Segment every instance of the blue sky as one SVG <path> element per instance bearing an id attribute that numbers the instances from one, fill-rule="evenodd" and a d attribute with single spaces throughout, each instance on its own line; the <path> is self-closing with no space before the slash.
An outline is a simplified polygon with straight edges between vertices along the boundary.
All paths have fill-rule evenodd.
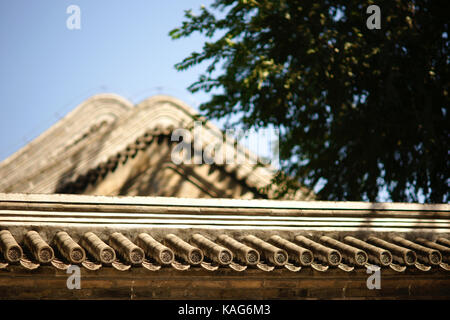
<path id="1" fill-rule="evenodd" d="M 192 94 L 185 89 L 196 79 L 204 67 L 200 66 L 187 71 L 177 72 L 173 65 L 195 50 L 200 50 L 204 39 L 195 35 L 187 39 L 171 40 L 167 33 L 174 28 L 180 26 L 186 9 L 198 10 L 201 4 L 207 5 L 211 2 L 192 0 L 188 1 L 110 0 L 76 0 L 66 1 L 42 0 L 36 1 L 14 0 L 1 0 L 0 5 L 0 113 L 0 161 L 4 159 L 38 136 L 85 99 L 97 93 L 106 92 L 116 93 L 136 103 L 152 95 L 160 93 L 172 95 L 184 101 L 196 109 L 200 103 L 209 99 L 205 93 Z M 81 10 L 81 30 L 69 30 L 65 24 L 70 15 L 65 12 L 70 5 L 78 5 Z"/>

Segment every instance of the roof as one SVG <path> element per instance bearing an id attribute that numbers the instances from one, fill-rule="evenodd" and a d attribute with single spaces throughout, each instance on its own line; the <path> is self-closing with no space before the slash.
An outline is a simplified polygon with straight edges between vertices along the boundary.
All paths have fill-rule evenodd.
<path id="1" fill-rule="evenodd" d="M 192 199 L 161 197 L 119 197 L 47 194 L 0 194 L 0 298 L 83 298 L 226 299 L 368 298 L 412 298 L 448 298 L 450 285 L 449 268 L 450 206 L 446 204 L 369 203 L 357 202 L 250 200 L 224 199 Z M 79 265 L 82 278 L 80 290 L 70 290 L 66 288 L 67 273 Z M 382 279 L 381 290 L 369 290 L 366 284 L 369 274 L 380 269 Z"/>
<path id="2" fill-rule="evenodd" d="M 29 259 L 38 261 L 39 257 L 27 243 L 28 232 L 35 231 L 45 245 L 51 247 L 60 261 L 53 266 L 66 268 L 71 262 L 58 245 L 58 234 L 62 232 L 80 246 L 80 250 L 91 254 L 92 261 L 98 269 L 103 262 L 93 252 L 85 238 L 86 232 L 108 244 L 119 260 L 111 267 L 144 267 L 152 270 L 162 265 L 150 247 L 165 245 L 174 252 L 177 262 L 169 265 L 176 269 L 186 269 L 190 267 L 202 267 L 206 269 L 229 268 L 238 271 L 244 271 L 250 263 L 242 259 L 242 245 L 254 249 L 264 262 L 255 266 L 267 272 L 281 267 L 296 272 L 303 267 L 311 267 L 322 272 L 331 267 L 337 267 L 345 271 L 366 267 L 366 262 L 399 271 L 411 268 L 425 271 L 436 268 L 445 270 L 450 257 L 449 252 L 450 218 L 450 205 L 433 205 L 347 202 L 309 202 L 295 201 L 157 198 L 145 197 L 109 197 L 91 196 L 0 194 L 0 228 L 7 230 L 23 249 L 29 248 Z M 194 248 L 200 248 L 200 254 L 213 264 L 200 264 L 186 257 L 182 247 L 177 247 L 176 241 L 188 243 Z M 143 250 L 139 261 L 136 265 L 122 250 L 130 250 L 126 245 Z M 342 264 L 323 254 L 328 250 L 331 255 L 331 249 L 343 259 Z M 406 261 L 407 250 L 417 257 L 417 261 Z M 221 263 L 218 259 L 227 248 L 227 263 Z M 381 253 L 393 258 L 382 262 Z M 147 244 L 141 237 L 152 237 Z M 27 263 L 20 263 L 25 267 L 35 265 Z M 144 256 L 150 261 L 143 263 Z M 116 237 L 122 240 L 118 245 Z M 306 264 L 302 259 L 305 254 Z M 358 262 L 355 257 L 363 259 Z"/>
<path id="3" fill-rule="evenodd" d="M 86 100 L 66 116 L 36 139 L 8 158 L 0 163 L 0 192 L 41 193 L 79 193 L 113 195 L 127 194 L 110 188 L 106 189 L 98 184 L 118 168 L 126 167 L 126 177 L 120 180 L 120 174 L 114 175 L 123 185 L 138 177 L 130 177 L 130 166 L 140 165 L 139 174 L 145 174 L 142 163 L 135 164 L 139 161 L 129 161 L 137 156 L 149 166 L 149 158 L 155 154 L 154 144 L 174 146 L 170 139 L 171 131 L 178 128 L 191 128 L 196 120 L 204 121 L 201 131 L 202 140 L 206 143 L 223 141 L 223 133 L 211 123 L 200 117 L 196 111 L 181 101 L 172 97 L 160 95 L 149 98 L 136 105 L 115 94 L 100 94 Z M 227 139 L 223 148 L 232 148 L 244 156 L 245 162 L 238 164 L 185 166 L 176 173 L 188 181 L 194 170 L 201 179 L 192 180 L 189 188 L 200 188 L 204 193 L 200 196 L 215 197 L 230 197 L 251 198 L 272 197 L 271 181 L 276 169 L 268 165 L 262 165 L 254 154 L 242 147 L 235 149 L 233 139 Z M 214 191 L 212 186 L 218 181 L 217 175 L 231 176 L 230 182 Z M 305 188 L 291 198 L 300 199 L 312 199 L 314 195 Z M 236 185 L 240 185 L 243 189 L 241 193 L 230 194 L 226 191 L 232 189 Z M 161 193 L 138 194 L 140 195 L 168 195 L 179 196 L 179 194 Z M 197 180 L 207 180 L 204 186 Z M 164 167 L 171 161 L 165 161 Z M 117 180 L 108 184 L 117 184 Z M 188 192 L 186 196 L 194 196 Z M 155 167 L 159 164 L 151 163 Z M 211 193 L 204 192 L 211 189 Z M 163 180 L 170 178 L 164 176 Z"/>
<path id="4" fill-rule="evenodd" d="M 274 172 L 273 167 L 247 162 L 235 164 L 174 165 L 167 157 L 173 146 L 170 137 L 174 129 L 191 127 L 198 115 L 179 100 L 164 96 L 150 98 L 135 106 L 118 96 L 106 94 L 90 98 L 35 140 L 0 164 L 0 197 L 0 297 L 55 298 L 67 297 L 86 298 L 124 297 L 189 298 L 281 298 L 364 297 L 368 295 L 388 297 L 449 296 L 450 204 L 434 204 L 298 201 L 315 198 L 308 190 L 302 189 L 290 200 L 269 200 L 273 194 L 270 182 Z M 65 290 L 67 271 L 74 265 L 82 267 L 84 289 L 79 293 Z M 374 264 L 383 272 L 383 291 L 379 293 L 367 292 L 366 279 Z M 223 133 L 206 121 L 202 133 L 206 141 L 222 141 Z M 247 149 L 237 148 L 249 159 L 257 159 Z M 160 194 L 167 197 L 119 196 Z M 191 198 L 170 197 L 182 194 Z M 233 141 L 224 147 L 234 148 Z"/>

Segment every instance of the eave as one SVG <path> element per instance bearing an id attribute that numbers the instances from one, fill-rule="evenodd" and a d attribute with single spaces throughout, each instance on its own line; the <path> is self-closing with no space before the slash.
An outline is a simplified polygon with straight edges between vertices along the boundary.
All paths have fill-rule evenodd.
<path id="1" fill-rule="evenodd" d="M 106 243 L 114 232 L 119 232 L 132 241 L 143 231 L 159 241 L 171 233 L 188 242 L 196 232 L 216 242 L 219 235 L 224 234 L 240 241 L 250 233 L 266 241 L 274 234 L 291 241 L 299 235 L 318 241 L 324 235 L 343 242 L 344 237 L 349 236 L 365 241 L 370 235 L 389 240 L 396 236 L 415 242 L 419 236 L 431 241 L 450 237 L 450 206 L 446 204 L 428 204 L 298 201 L 207 199 L 157 198 L 147 197 L 116 197 L 46 194 L 0 194 L 0 230 L 8 229 L 23 248 L 24 236 L 30 230 L 36 231 L 59 254 L 53 241 L 57 232 L 66 231 L 77 243 L 85 232 L 93 232 Z M 0 266 L 0 297 L 5 298 L 48 298 L 55 299 L 76 298 L 103 299 L 108 298 L 135 299 L 280 299 L 431 298 L 441 299 L 450 297 L 450 281 L 448 264 L 427 265 L 422 262 L 406 266 L 396 263 L 381 268 L 382 290 L 368 290 L 366 282 L 370 265 L 352 266 L 345 263 L 334 266 L 314 261 L 310 266 L 299 266 L 291 261 L 283 266 L 274 266 L 266 261 L 254 266 L 236 264 L 219 266 L 209 262 L 199 265 L 189 265 L 177 258 L 177 263 L 167 266 L 157 265 L 153 260 L 139 265 L 129 265 L 122 260 L 106 265 L 93 261 L 80 265 L 82 281 L 81 290 L 69 290 L 66 286 L 68 262 L 59 257 L 50 264 L 39 264 L 32 259 Z M 447 262 L 449 258 L 447 251 L 442 254 Z"/>

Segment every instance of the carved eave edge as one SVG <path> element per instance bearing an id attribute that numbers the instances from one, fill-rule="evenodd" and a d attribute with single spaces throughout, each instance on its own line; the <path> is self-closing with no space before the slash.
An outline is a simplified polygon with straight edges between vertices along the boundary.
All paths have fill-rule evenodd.
<path id="1" fill-rule="evenodd" d="M 108 133 L 102 142 L 102 149 L 94 154 L 79 160 L 72 169 L 75 177 L 84 174 L 89 170 L 108 160 L 112 156 L 123 150 L 148 130 L 154 128 L 182 128 L 191 127 L 198 118 L 198 113 L 182 101 L 169 96 L 159 95 L 147 99 L 133 107 L 132 103 L 121 97 L 114 94 L 100 94 L 86 100 L 61 120 L 29 144 L 5 160 L 0 165 L 0 191 L 7 192 L 18 192 L 16 187 L 9 191 L 10 186 L 23 185 L 28 181 L 30 174 L 35 176 L 36 172 L 46 172 L 40 184 L 19 191 L 34 193 L 53 193 L 55 189 L 54 182 L 61 178 L 65 168 L 61 165 L 61 161 L 68 158 L 76 152 L 75 142 L 82 140 L 84 135 L 94 126 L 105 123 L 108 127 Z M 235 171 L 238 179 L 244 179 L 249 186 L 259 189 L 263 189 L 269 186 L 268 193 L 274 192 L 271 182 L 276 169 L 268 165 L 260 166 L 245 161 L 240 164 L 225 164 L 225 169 L 230 172 Z M 201 137 L 205 143 L 221 143 L 224 139 L 223 132 L 210 122 L 206 120 L 202 127 Z M 254 163 L 258 163 L 258 157 L 248 150 L 239 146 L 237 157 L 249 159 Z M 295 195 L 291 197 L 294 199 L 313 199 L 314 195 L 307 190 L 302 189 Z M 225 148 L 230 149 L 234 148 L 234 139 L 226 139 Z"/>
<path id="2" fill-rule="evenodd" d="M 291 235 L 299 232 L 332 234 L 339 238 L 343 235 L 354 234 L 380 233 L 401 235 L 407 238 L 420 235 L 429 238 L 450 235 L 450 205 L 446 204 L 371 203 L 359 202 L 297 201 L 257 200 L 212 199 L 192 199 L 161 197 L 116 197 L 48 194 L 0 194 L 0 228 L 17 229 L 31 228 L 50 233 L 55 230 L 78 231 L 96 230 L 102 234 L 118 230 L 129 234 L 151 230 L 155 233 L 201 231 L 214 237 L 218 230 L 235 235 L 250 233 L 266 235 L 268 231 L 283 235 Z"/>

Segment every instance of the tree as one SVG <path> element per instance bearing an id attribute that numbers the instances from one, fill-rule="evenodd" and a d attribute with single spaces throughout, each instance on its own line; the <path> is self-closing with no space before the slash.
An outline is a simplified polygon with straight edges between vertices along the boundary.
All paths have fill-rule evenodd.
<path id="1" fill-rule="evenodd" d="M 208 8 L 202 6 L 197 16 L 190 10 L 186 11 L 182 26 L 169 32 L 173 39 L 188 37 L 196 32 L 207 37 L 201 52 L 194 52 L 175 66 L 180 71 L 198 64 L 208 62 L 205 71 L 188 89 L 192 92 L 203 91 L 212 93 L 210 100 L 200 106 L 202 113 L 209 118 L 221 118 L 234 114 L 239 116 L 239 122 L 247 128 L 274 125 L 281 129 L 280 151 L 285 175 L 278 175 L 277 182 L 286 193 L 296 184 L 289 183 L 293 179 L 310 188 L 323 184 L 317 197 L 328 200 L 377 200 L 381 192 L 387 193 L 392 201 L 417 201 L 422 194 L 425 202 L 447 202 L 449 198 L 449 147 L 448 112 L 449 100 L 448 13 L 444 2 L 428 0 L 406 1 L 364 1 L 264 0 L 217 0 Z M 372 4 L 377 4 L 381 10 L 381 29 L 369 30 L 365 24 L 370 15 L 365 10 Z"/>

